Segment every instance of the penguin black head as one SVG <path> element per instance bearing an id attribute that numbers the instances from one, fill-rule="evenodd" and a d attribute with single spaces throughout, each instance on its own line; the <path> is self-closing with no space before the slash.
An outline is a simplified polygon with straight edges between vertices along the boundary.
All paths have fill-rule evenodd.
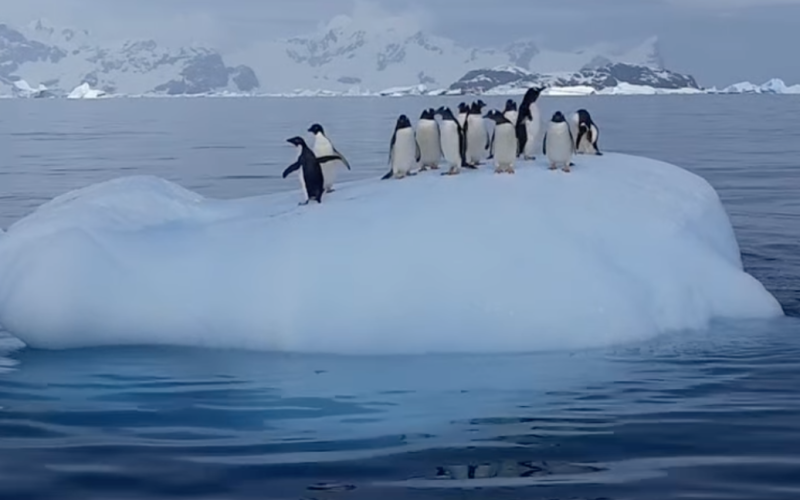
<path id="1" fill-rule="evenodd" d="M 427 109 L 424 109 L 420 115 L 420 119 L 432 120 L 435 118 L 434 114 L 434 110 L 431 108 Z"/>
<path id="2" fill-rule="evenodd" d="M 308 130 L 309 133 L 315 134 L 320 133 L 324 135 L 324 131 L 323 127 L 319 124 L 315 122 Z"/>
<path id="3" fill-rule="evenodd" d="M 492 109 L 483 118 L 489 119 L 493 121 L 498 124 L 502 122 L 507 122 L 505 116 L 500 111 Z"/>
<path id="4" fill-rule="evenodd" d="M 506 112 L 511 111 L 515 111 L 517 110 L 517 106 L 516 102 L 512 99 L 508 99 L 506 102 L 505 106 L 505 110 Z"/>
<path id="5" fill-rule="evenodd" d="M 468 105 L 464 102 L 462 102 L 458 104 L 459 113 L 466 113 L 470 111 L 470 109 Z"/>
<path id="6" fill-rule="evenodd" d="M 553 115 L 551 121 L 554 123 L 560 123 L 565 121 L 565 118 L 561 111 L 556 111 Z"/>
<path id="7" fill-rule="evenodd" d="M 522 106 L 520 106 L 524 108 L 537 101 L 541 93 L 546 87 L 533 87 L 529 88 L 523 98 Z"/>
<path id="8" fill-rule="evenodd" d="M 483 108 L 487 106 L 487 104 L 483 101 L 480 99 L 479 98 L 476 102 L 478 108 L 482 110 Z"/>
<path id="9" fill-rule="evenodd" d="M 592 122 L 591 116 L 590 116 L 589 112 L 585 109 L 579 109 L 576 113 L 578 117 L 578 120 L 579 124 L 591 124 Z"/>
<path id="10" fill-rule="evenodd" d="M 449 107 L 441 106 L 436 110 L 435 111 L 435 115 L 440 115 L 444 119 L 452 118 L 453 117 L 452 112 Z"/>
<path id="11" fill-rule="evenodd" d="M 286 140 L 286 141 L 295 146 L 300 147 L 304 147 L 306 144 L 303 138 L 298 136 L 296 136 Z"/>
<path id="12" fill-rule="evenodd" d="M 412 127 L 409 118 L 404 114 L 402 114 L 398 117 L 396 125 L 396 130 L 399 129 Z"/>

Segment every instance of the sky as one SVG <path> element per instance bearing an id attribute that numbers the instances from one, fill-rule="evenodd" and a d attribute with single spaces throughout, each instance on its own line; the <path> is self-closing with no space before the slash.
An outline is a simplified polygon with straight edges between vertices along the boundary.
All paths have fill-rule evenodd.
<path id="1" fill-rule="evenodd" d="M 18 26 L 43 17 L 55 25 L 89 29 L 99 39 L 152 38 L 167 44 L 202 43 L 212 45 L 224 53 L 245 49 L 262 41 L 309 33 L 337 14 L 350 14 L 356 9 L 374 16 L 400 15 L 419 23 L 427 32 L 449 37 L 466 46 L 500 45 L 522 38 L 534 38 L 545 48 L 570 49 L 602 41 L 634 45 L 653 35 L 659 36 L 662 54 L 667 68 L 694 75 L 703 86 L 723 86 L 745 80 L 761 83 L 773 77 L 782 78 L 789 84 L 800 83 L 800 65 L 795 54 L 800 43 L 800 0 L 376 0 L 239 0 L 143 0 L 129 1 L 107 0 L 1 0 L 0 21 Z"/>

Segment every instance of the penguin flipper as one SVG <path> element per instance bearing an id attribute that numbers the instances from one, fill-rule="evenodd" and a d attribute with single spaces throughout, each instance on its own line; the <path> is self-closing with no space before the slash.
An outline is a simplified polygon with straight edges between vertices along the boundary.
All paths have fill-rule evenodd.
<path id="1" fill-rule="evenodd" d="M 329 155 L 325 156 L 317 157 L 317 161 L 321 164 L 328 163 L 326 162 L 341 160 L 341 156 L 337 155 Z"/>
<path id="2" fill-rule="evenodd" d="M 351 167 L 349 163 L 343 155 L 334 147 L 333 150 L 334 152 L 344 164 L 348 170 L 351 170 Z"/>
<path id="3" fill-rule="evenodd" d="M 543 143 L 543 155 L 545 155 L 547 154 L 546 149 L 546 145 L 547 133 L 544 134 Z"/>
<path id="4" fill-rule="evenodd" d="M 516 133 L 518 144 L 517 156 L 519 156 L 524 150 L 527 140 L 527 133 L 525 125 L 523 121 L 518 120 L 516 127 Z"/>
<path id="5" fill-rule="evenodd" d="M 282 176 L 284 179 L 293 172 L 297 170 L 301 167 L 301 163 L 299 160 L 297 161 L 286 168 L 283 173 Z"/>
<path id="6" fill-rule="evenodd" d="M 415 145 L 416 149 L 415 154 L 416 160 L 418 163 L 421 159 L 421 150 L 419 146 L 419 144 L 415 139 Z"/>
<path id="7" fill-rule="evenodd" d="M 496 131 L 493 130 L 493 131 L 489 140 L 488 148 L 489 150 L 489 155 L 488 159 L 492 159 L 494 156 L 494 149 L 495 135 Z M 487 139 L 488 137 L 488 130 L 487 132 Z"/>
<path id="8" fill-rule="evenodd" d="M 393 152 L 396 141 L 396 129 L 392 136 L 390 144 L 389 159 L 388 163 L 391 164 L 393 156 Z"/>

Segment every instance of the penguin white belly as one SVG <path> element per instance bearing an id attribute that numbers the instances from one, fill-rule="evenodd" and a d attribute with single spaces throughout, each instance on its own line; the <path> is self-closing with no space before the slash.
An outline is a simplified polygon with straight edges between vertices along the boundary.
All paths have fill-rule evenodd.
<path id="1" fill-rule="evenodd" d="M 569 126 L 566 122 L 552 123 L 546 134 L 545 145 L 547 158 L 551 164 L 561 164 L 568 167 L 572 157 L 574 147 L 572 143 Z"/>
<path id="2" fill-rule="evenodd" d="M 527 158 L 531 158 L 535 157 L 541 129 L 541 116 L 537 103 L 533 103 L 529 106 L 531 114 L 531 119 L 525 122 L 527 139 L 525 143 L 524 156 Z"/>
<path id="3" fill-rule="evenodd" d="M 515 125 L 517 121 L 518 117 L 518 112 L 513 110 L 512 110 L 504 112 L 504 117 L 513 125 Z"/>
<path id="4" fill-rule="evenodd" d="M 471 164 L 476 164 L 483 160 L 484 156 L 487 137 L 486 127 L 482 117 L 477 115 L 471 115 L 466 119 L 468 120 L 467 141 L 467 162 Z"/>
<path id="5" fill-rule="evenodd" d="M 420 120 L 417 127 L 416 138 L 420 149 L 421 157 L 420 161 L 423 166 L 428 166 L 437 167 L 441 157 L 441 148 L 438 125 L 436 121 L 432 120 Z"/>
<path id="6" fill-rule="evenodd" d="M 517 148 L 517 140 L 514 125 L 504 123 L 495 127 L 494 152 L 495 163 L 497 167 L 511 167 L 515 163 Z"/>
<path id="7" fill-rule="evenodd" d="M 410 128 L 404 128 L 396 132 L 395 142 L 392 153 L 392 171 L 396 177 L 404 177 L 411 171 L 416 163 L 416 150 L 417 146 L 414 131 Z"/>
<path id="8" fill-rule="evenodd" d="M 313 150 L 316 157 L 330 156 L 335 154 L 334 149 L 330 141 L 323 134 L 316 134 Z M 335 181 L 336 173 L 336 162 L 327 162 L 321 165 L 324 181 L 324 188 L 327 190 L 332 187 Z"/>
<path id="9" fill-rule="evenodd" d="M 444 158 L 450 167 L 461 167 L 460 138 L 456 122 L 447 120 L 442 122 L 441 127 L 441 147 Z"/>

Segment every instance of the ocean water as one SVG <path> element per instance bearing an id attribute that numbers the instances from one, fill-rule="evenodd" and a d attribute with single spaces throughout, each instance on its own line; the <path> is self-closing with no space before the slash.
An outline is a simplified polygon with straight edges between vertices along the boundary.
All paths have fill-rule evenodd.
<path id="1" fill-rule="evenodd" d="M 601 148 L 670 161 L 704 176 L 719 192 L 734 225 L 747 269 L 779 299 L 788 317 L 767 321 L 717 323 L 706 332 L 682 333 L 608 349 L 500 356 L 340 357 L 174 348 L 106 348 L 55 352 L 27 350 L 7 334 L 0 333 L 0 499 L 196 498 L 201 499 L 354 499 L 800 499 L 800 269 L 800 141 L 794 140 L 798 96 L 612 96 L 542 99 L 543 115 L 587 107 L 601 126 Z M 454 98 L 298 99 L 145 99 L 86 101 L 0 100 L 0 225 L 5 228 L 40 204 L 65 191 L 122 175 L 155 174 L 211 197 L 235 198 L 297 188 L 297 180 L 279 178 L 296 153 L 284 140 L 319 120 L 353 166 L 352 172 L 340 171 L 340 181 L 383 175 L 394 119 L 403 112 L 415 119 L 423 107 L 458 103 Z M 488 98 L 489 105 L 500 106 L 505 98 Z"/>

